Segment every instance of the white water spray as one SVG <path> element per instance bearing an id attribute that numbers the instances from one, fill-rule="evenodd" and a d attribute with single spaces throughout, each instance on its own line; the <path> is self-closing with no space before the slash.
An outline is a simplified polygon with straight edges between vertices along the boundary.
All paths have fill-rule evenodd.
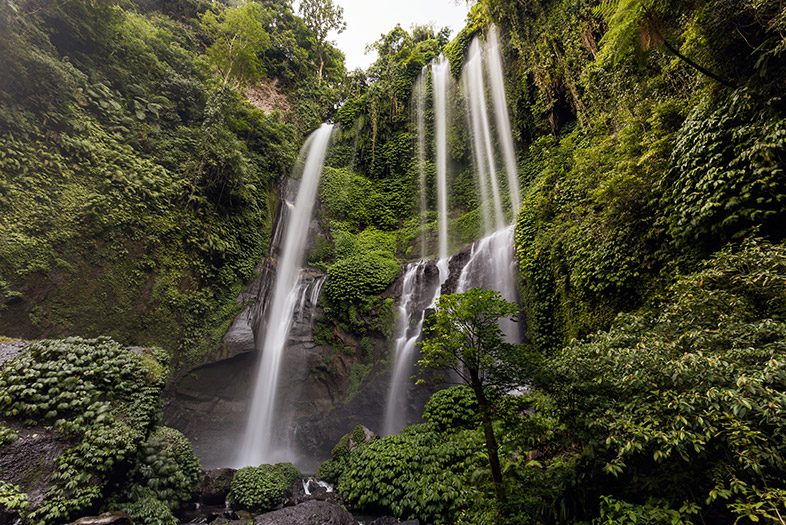
<path id="1" fill-rule="evenodd" d="M 391 435 L 402 429 L 406 422 L 407 388 L 409 384 L 409 373 L 411 369 L 415 346 L 422 330 L 423 319 L 423 312 L 419 312 L 420 318 L 412 331 L 411 326 L 416 307 L 416 294 L 422 286 L 422 278 L 426 263 L 425 259 L 407 266 L 403 280 L 401 300 L 398 309 L 394 355 L 391 379 L 389 384 L 383 429 L 383 435 Z"/>
<path id="2" fill-rule="evenodd" d="M 449 62 L 441 54 L 439 58 L 432 66 L 433 93 L 434 99 L 435 132 L 438 213 L 439 233 L 439 260 L 446 260 L 448 256 L 448 197 L 447 188 L 448 154 L 447 134 L 448 124 L 448 105 L 449 85 L 451 80 Z M 440 269 L 441 277 L 444 270 Z"/>
<path id="3" fill-rule="evenodd" d="M 296 200 L 289 214 L 289 222 L 286 227 L 283 248 L 277 269 L 272 299 L 268 308 L 268 318 L 264 335 L 256 333 L 257 348 L 261 355 L 248 422 L 238 456 L 237 465 L 243 466 L 291 460 L 291 452 L 286 444 L 277 444 L 273 430 L 277 389 L 282 355 L 293 319 L 293 315 L 298 297 L 300 273 L 312 214 L 320 178 L 333 129 L 331 125 L 325 124 L 311 135 L 301 151 L 306 158 Z"/>
<path id="4" fill-rule="evenodd" d="M 492 25 L 487 36 L 486 51 L 487 60 L 486 64 L 492 98 L 494 106 L 496 127 L 499 141 L 502 150 L 504 163 L 507 176 L 510 200 L 514 221 L 521 207 L 520 185 L 518 175 L 518 168 L 514 149 L 512 132 L 505 89 L 503 69 L 497 28 Z"/>

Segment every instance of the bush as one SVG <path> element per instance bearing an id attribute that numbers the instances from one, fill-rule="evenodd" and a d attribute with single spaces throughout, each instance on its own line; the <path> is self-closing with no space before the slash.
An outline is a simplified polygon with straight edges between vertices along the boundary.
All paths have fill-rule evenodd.
<path id="1" fill-rule="evenodd" d="M 228 499 L 235 507 L 256 512 L 263 512 L 271 510 L 281 501 L 294 481 L 302 475 L 290 464 L 278 464 L 276 465 L 262 465 L 258 467 L 245 467 L 237 471 L 231 483 Z"/>
<path id="2" fill-rule="evenodd" d="M 718 522 L 730 522 L 737 519 L 770 520 L 784 511 L 786 465 L 786 410 L 786 321 L 786 244 L 774 245 L 761 240 L 749 240 L 737 251 L 726 249 L 713 258 L 702 271 L 679 278 L 670 288 L 658 310 L 620 316 L 609 333 L 599 333 L 585 342 L 574 342 L 545 363 L 550 375 L 547 389 L 564 411 L 579 440 L 592 445 L 594 460 L 601 463 L 607 476 L 617 478 L 617 491 L 608 495 L 623 501 L 640 501 L 646 497 L 661 498 L 674 510 L 690 504 L 713 514 Z"/>
<path id="3" fill-rule="evenodd" d="M 478 454 L 484 447 L 483 433 L 478 431 L 463 431 L 451 434 L 436 433 L 430 425 L 419 425 L 406 428 L 401 434 L 383 438 L 372 442 L 350 456 L 349 463 L 339 480 L 339 490 L 346 501 L 358 509 L 373 512 L 388 513 L 403 519 L 417 519 L 438 525 L 454 523 L 457 516 L 472 505 L 482 506 L 482 500 L 490 495 L 481 493 L 476 483 L 469 483 L 467 478 L 484 466 L 482 455 Z"/>
<path id="4" fill-rule="evenodd" d="M 781 112 L 773 109 L 784 103 L 779 99 L 768 100 L 766 104 L 758 99 L 759 95 L 741 89 L 722 101 L 711 100 L 695 109 L 680 130 L 672 156 L 670 176 L 664 181 L 665 220 L 671 235 L 686 249 L 694 251 L 716 249 L 732 239 L 742 239 L 756 232 L 780 238 L 784 235 L 782 225 L 786 219 L 784 204 L 786 200 L 786 123 Z"/>
<path id="5" fill-rule="evenodd" d="M 453 431 L 464 428 L 476 428 L 480 422 L 476 397 L 471 388 L 463 385 L 457 385 L 434 393 L 424 407 L 423 419 L 439 431 Z"/>
<path id="6" fill-rule="evenodd" d="M 398 261 L 384 252 L 375 251 L 357 255 L 339 261 L 328 268 L 328 275 L 325 285 L 325 294 L 329 301 L 335 305 L 347 306 L 353 304 L 363 304 L 367 298 L 382 292 L 393 282 L 400 270 Z"/>
<path id="7" fill-rule="evenodd" d="M 350 432 L 342 436 L 332 450 L 330 458 L 321 464 L 316 474 L 318 478 L 334 485 L 338 484 L 340 477 L 349 465 L 349 459 L 351 454 L 359 451 L 367 444 L 365 430 L 362 425 L 358 425 Z"/>
<path id="8" fill-rule="evenodd" d="M 132 491 L 132 497 L 131 502 L 121 506 L 124 511 L 128 513 L 135 525 L 177 525 L 178 521 L 173 515 L 169 505 L 164 501 L 159 500 L 153 492 L 147 489 L 137 488 Z"/>
<path id="9" fill-rule="evenodd" d="M 33 343 L 19 356 L 6 364 L 0 372 L 0 416 L 30 426 L 48 425 L 76 443 L 58 458 L 56 471 L 52 477 L 53 486 L 47 492 L 42 502 L 29 511 L 25 521 L 36 524 L 67 521 L 73 515 L 92 507 L 104 493 L 115 470 L 132 461 L 149 428 L 160 416 L 160 391 L 167 378 L 167 354 L 149 349 L 136 354 L 108 338 L 88 339 L 70 338 L 62 340 L 46 340 Z"/>
<path id="10" fill-rule="evenodd" d="M 150 435 L 145 443 L 141 446 L 134 473 L 141 485 L 147 488 L 154 498 L 167 505 L 173 510 L 177 509 L 181 503 L 189 500 L 201 481 L 203 471 L 199 460 L 196 456 L 192 445 L 180 431 L 167 427 L 158 427 Z"/>

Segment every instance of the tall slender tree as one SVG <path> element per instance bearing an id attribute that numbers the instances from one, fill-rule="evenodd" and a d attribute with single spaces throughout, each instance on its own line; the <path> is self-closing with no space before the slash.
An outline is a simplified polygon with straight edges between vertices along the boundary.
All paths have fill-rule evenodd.
<path id="1" fill-rule="evenodd" d="M 314 32 L 317 46 L 317 52 L 319 59 L 319 80 L 321 83 L 325 62 L 325 47 L 328 41 L 327 39 L 330 32 L 335 31 L 340 34 L 346 29 L 346 25 L 343 15 L 343 9 L 341 6 L 334 4 L 333 0 L 300 0 L 299 11 L 307 26 Z"/>
<path id="2" fill-rule="evenodd" d="M 498 445 L 493 426 L 493 399 L 516 385 L 516 378 L 520 377 L 516 350 L 517 346 L 507 343 L 499 320 L 513 318 L 518 312 L 518 306 L 503 299 L 497 291 L 473 289 L 465 293 L 441 296 L 437 302 L 437 310 L 429 321 L 422 347 L 422 358 L 419 363 L 421 367 L 449 369 L 472 389 L 477 401 L 482 423 L 491 472 L 494 484 L 499 513 L 504 514 L 506 502 L 506 493 L 499 456 Z"/>

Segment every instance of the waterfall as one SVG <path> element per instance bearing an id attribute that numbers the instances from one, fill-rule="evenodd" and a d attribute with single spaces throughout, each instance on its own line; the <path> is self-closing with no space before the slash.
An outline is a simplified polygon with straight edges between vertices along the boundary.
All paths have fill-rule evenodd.
<path id="1" fill-rule="evenodd" d="M 447 187 L 448 153 L 447 133 L 448 119 L 448 105 L 449 85 L 451 80 L 449 63 L 444 56 L 440 55 L 439 59 L 432 65 L 433 94 L 434 100 L 435 128 L 435 139 L 437 182 L 438 221 L 439 227 L 439 260 L 446 260 L 448 256 L 448 200 Z"/>
<path id="2" fill-rule="evenodd" d="M 487 68 L 496 118 L 495 122 L 502 151 L 508 182 L 509 197 L 514 219 L 518 215 L 521 205 L 521 200 L 518 175 L 518 168 L 514 149 L 512 132 L 505 90 L 504 78 L 497 27 L 492 26 L 487 36 L 486 52 L 487 60 Z"/>
<path id="3" fill-rule="evenodd" d="M 510 207 L 510 217 L 515 220 L 521 205 L 521 197 L 517 165 L 505 87 L 497 27 L 491 26 L 485 42 L 477 38 L 471 43 L 463 72 L 463 84 L 466 102 L 466 109 L 472 144 L 474 162 L 483 215 L 484 229 L 486 235 L 502 230 L 507 224 L 498 172 L 498 160 L 501 156 L 506 176 L 507 196 Z M 492 102 L 496 134 L 496 140 L 502 155 L 497 154 L 489 113 L 489 94 Z"/>
<path id="4" fill-rule="evenodd" d="M 419 319 L 414 335 L 410 335 L 410 327 L 412 319 L 415 294 L 418 288 L 420 277 L 427 262 L 422 260 L 407 266 L 403 279 L 402 294 L 398 308 L 393 366 L 388 392 L 383 429 L 383 435 L 393 434 L 403 428 L 406 408 L 405 390 L 409 382 L 408 372 L 412 365 L 411 357 L 421 330 L 423 319 Z"/>
<path id="5" fill-rule="evenodd" d="M 281 359 L 293 319 L 293 315 L 299 296 L 301 266 L 305 250 L 308 232 L 320 178 L 333 129 L 331 125 L 325 124 L 311 135 L 304 145 L 301 154 L 306 158 L 296 200 L 289 214 L 289 220 L 284 234 L 283 247 L 277 267 L 272 298 L 267 310 L 268 314 L 265 333 L 256 332 L 257 349 L 261 355 L 248 421 L 237 461 L 238 466 L 255 465 L 263 463 L 290 460 L 291 453 L 286 444 L 276 443 L 274 431 L 276 399 Z"/>
<path id="6" fill-rule="evenodd" d="M 503 298 L 511 302 L 517 303 L 519 299 L 516 281 L 516 263 L 514 255 L 514 226 L 510 225 L 483 238 L 472 245 L 470 257 L 461 271 L 458 281 L 456 292 L 461 293 L 465 292 L 472 288 L 480 288 L 499 291 Z M 520 343 L 519 327 L 515 323 L 509 320 L 504 320 L 501 325 L 510 343 Z"/>
<path id="7" fill-rule="evenodd" d="M 427 274 L 429 263 L 426 259 L 407 265 L 403 279 L 401 300 L 398 307 L 394 355 L 391 378 L 388 390 L 383 426 L 383 435 L 391 435 L 401 430 L 407 422 L 408 389 L 416 352 L 416 346 L 421 335 L 427 306 L 433 303 L 440 290 L 441 283 L 430 283 Z"/>
<path id="8" fill-rule="evenodd" d="M 423 260 L 408 265 L 405 272 L 396 328 L 394 356 L 382 433 L 387 435 L 400 431 L 407 421 L 409 377 L 411 373 L 427 310 L 434 307 L 443 289 L 465 292 L 472 288 L 497 290 L 507 301 L 518 302 L 514 248 L 514 227 L 507 221 L 517 216 L 521 203 L 517 164 L 507 103 L 498 33 L 494 26 L 489 31 L 485 42 L 478 38 L 471 43 L 464 65 L 462 76 L 466 116 L 479 195 L 484 237 L 472 244 L 466 264 L 463 257 L 450 258 L 449 204 L 448 197 L 448 129 L 452 79 L 448 62 L 443 55 L 431 64 L 434 114 L 434 148 L 435 152 L 439 246 L 436 264 Z M 425 207 L 426 96 L 425 74 L 421 73 L 415 88 L 415 116 L 418 133 L 418 156 L 421 190 L 421 217 Z M 519 327 L 511 321 L 503 321 L 501 325 L 510 343 L 520 342 Z M 429 285 L 426 281 L 426 271 L 435 265 L 438 270 L 438 282 Z M 505 181 L 501 181 L 502 172 L 499 166 L 504 166 Z"/>

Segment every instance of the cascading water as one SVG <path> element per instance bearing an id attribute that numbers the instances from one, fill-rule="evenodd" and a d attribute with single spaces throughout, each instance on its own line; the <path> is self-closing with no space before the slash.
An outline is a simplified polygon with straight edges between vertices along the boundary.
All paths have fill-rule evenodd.
<path id="1" fill-rule="evenodd" d="M 293 319 L 293 315 L 298 299 L 301 266 L 305 250 L 308 232 L 320 178 L 333 129 L 331 125 L 325 124 L 310 136 L 302 150 L 305 162 L 296 200 L 290 213 L 276 275 L 272 298 L 267 309 L 268 316 L 264 335 L 256 333 L 257 348 L 261 355 L 248 421 L 236 464 L 240 466 L 291 460 L 291 453 L 286 444 L 276 442 L 273 430 L 277 390 L 281 359 Z"/>
<path id="2" fill-rule="evenodd" d="M 448 119 L 448 105 L 449 85 L 451 80 L 449 63 L 444 56 L 440 55 L 439 59 L 432 65 L 433 92 L 434 100 L 436 168 L 437 174 L 437 193 L 439 236 L 439 260 L 446 262 L 440 269 L 441 282 L 447 278 L 448 238 L 448 198 L 447 187 L 448 153 L 447 133 Z"/>
<path id="3" fill-rule="evenodd" d="M 505 221 L 499 184 L 487 102 L 483 62 L 483 51 L 479 40 L 475 39 L 470 46 L 468 57 L 463 72 L 464 77 L 465 95 L 468 101 L 468 112 L 478 184 L 482 198 L 485 192 L 486 200 L 481 203 L 485 210 L 492 206 L 494 221 L 492 230 L 491 220 L 485 219 L 486 235 L 505 226 Z M 489 186 L 491 190 L 492 202 L 487 201 L 488 191 Z M 488 212 L 484 211 L 484 218 L 490 216 Z"/>
<path id="4" fill-rule="evenodd" d="M 405 425 L 406 401 L 406 388 L 409 383 L 409 373 L 416 344 L 421 332 L 423 320 L 422 312 L 413 330 L 412 319 L 416 305 L 415 296 L 422 282 L 422 276 L 426 263 L 425 259 L 407 266 L 403 279 L 402 294 L 398 310 L 393 366 L 388 392 L 383 429 L 383 435 L 390 435 L 399 431 Z"/>
<path id="5" fill-rule="evenodd" d="M 448 63 L 442 55 L 431 66 L 433 92 L 439 250 L 436 265 L 439 272 L 438 282 L 432 287 L 426 286 L 424 277 L 430 263 L 424 260 L 408 265 L 404 276 L 402 294 L 398 309 L 394 359 L 382 433 L 388 435 L 399 431 L 406 424 L 409 380 L 427 309 L 434 307 L 444 285 L 463 293 L 472 288 L 494 289 L 511 302 L 518 302 L 513 244 L 514 227 L 508 224 L 507 219 L 516 217 L 521 203 L 517 166 L 507 104 L 497 30 L 491 27 L 485 43 L 478 39 L 472 41 L 463 70 L 464 96 L 485 236 L 473 244 L 469 258 L 462 268 L 459 257 L 452 262 L 448 252 L 450 243 L 448 190 L 448 129 L 451 74 Z M 426 136 L 424 80 L 421 74 L 415 93 L 419 162 L 421 174 L 421 207 L 423 209 L 425 149 Z M 513 322 L 503 322 L 502 327 L 511 343 L 520 341 L 518 327 Z M 503 185 L 500 181 L 499 158 L 507 176 L 506 185 L 509 194 L 503 199 Z M 450 279 L 450 270 L 459 273 L 457 281 Z M 496 136 L 492 127 L 490 114 L 493 110 Z M 448 281 L 456 284 L 447 286 Z"/>
<path id="6" fill-rule="evenodd" d="M 293 313 L 294 317 L 294 322 L 313 324 L 316 308 L 326 277 L 322 275 L 313 276 L 301 271 L 301 276 L 299 280 L 298 300 Z"/>
<path id="7" fill-rule="evenodd" d="M 472 288 L 481 288 L 499 291 L 503 298 L 511 302 L 517 303 L 519 299 L 515 278 L 516 272 L 516 264 L 514 256 L 514 228 L 512 225 L 486 236 L 472 245 L 470 258 L 464 266 L 459 277 L 456 292 L 461 293 L 465 292 Z M 509 342 L 514 343 L 520 342 L 519 330 L 515 322 L 504 320 L 501 325 Z"/>
<path id="8" fill-rule="evenodd" d="M 514 219 L 520 210 L 521 202 L 517 165 L 504 81 L 504 76 L 497 28 L 492 25 L 488 32 L 486 46 L 487 70 L 495 114 L 495 119 L 499 142 L 502 150 L 504 163 L 508 181 L 509 197 Z"/>

